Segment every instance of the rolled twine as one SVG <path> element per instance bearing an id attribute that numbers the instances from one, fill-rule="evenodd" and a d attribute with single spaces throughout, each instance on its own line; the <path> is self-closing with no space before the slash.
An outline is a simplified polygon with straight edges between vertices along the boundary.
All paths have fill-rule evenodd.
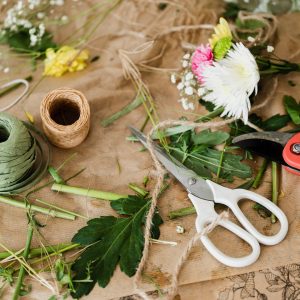
<path id="1" fill-rule="evenodd" d="M 43 129 L 50 142 L 54 145 L 60 148 L 66 148 L 64 149 L 72 148 L 82 143 L 88 134 L 90 126 L 90 109 L 88 101 L 80 91 L 69 88 L 61 88 L 52 91 L 45 96 L 41 103 L 40 109 L 40 113 L 42 121 Z"/>
<path id="2" fill-rule="evenodd" d="M 36 141 L 22 122 L 16 118 L 6 113 L 1 112 L 0 115 L 0 193 L 10 191 L 18 188 L 27 177 L 35 162 L 36 158 Z"/>

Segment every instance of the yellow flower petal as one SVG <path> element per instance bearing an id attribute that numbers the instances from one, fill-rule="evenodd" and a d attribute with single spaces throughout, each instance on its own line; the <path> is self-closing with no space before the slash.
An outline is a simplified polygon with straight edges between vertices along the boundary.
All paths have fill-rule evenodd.
<path id="1" fill-rule="evenodd" d="M 213 49 L 216 44 L 220 39 L 224 38 L 228 38 L 232 39 L 232 34 L 230 30 L 230 28 L 227 22 L 224 18 L 221 17 L 219 21 L 219 23 L 214 29 L 215 33 L 213 34 L 212 35 L 211 39 L 209 39 L 209 43 L 212 49 Z"/>
<path id="2" fill-rule="evenodd" d="M 34 118 L 32 114 L 27 111 L 25 111 L 25 114 L 27 118 L 30 122 L 30 123 L 34 124 Z"/>
<path id="3" fill-rule="evenodd" d="M 79 50 L 69 46 L 63 46 L 55 52 L 54 49 L 50 48 L 46 50 L 46 58 L 44 61 L 44 75 L 49 76 L 53 76 L 58 77 L 62 76 L 65 72 L 74 72 L 82 70 L 87 66 L 87 61 L 89 57 L 89 52 L 86 50 Z"/>

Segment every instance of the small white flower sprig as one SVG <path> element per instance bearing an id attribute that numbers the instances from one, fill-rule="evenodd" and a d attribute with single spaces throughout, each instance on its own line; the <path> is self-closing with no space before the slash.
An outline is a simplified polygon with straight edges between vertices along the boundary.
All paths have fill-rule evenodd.
<path id="1" fill-rule="evenodd" d="M 46 31 L 46 28 L 44 20 L 46 17 L 45 8 L 53 8 L 65 5 L 65 0 L 18 0 L 16 1 L 2 1 L 1 8 L 6 11 L 6 15 L 3 21 L 3 25 L 1 29 L 0 35 L 5 37 L 5 34 L 21 32 L 24 31 L 29 33 L 30 41 L 30 47 L 36 46 L 42 39 Z"/>
<path id="2" fill-rule="evenodd" d="M 183 56 L 182 61 L 182 66 L 183 70 L 181 74 L 180 75 L 180 80 L 178 81 L 177 75 L 173 73 L 172 75 L 171 73 L 171 81 L 172 83 L 177 85 L 177 89 L 178 89 L 181 97 L 178 101 L 180 102 L 185 110 L 190 110 L 188 109 L 194 110 L 195 108 L 194 103 L 199 99 L 199 95 L 197 94 L 197 90 L 198 82 L 196 77 L 191 70 L 191 53 L 187 53 Z"/>

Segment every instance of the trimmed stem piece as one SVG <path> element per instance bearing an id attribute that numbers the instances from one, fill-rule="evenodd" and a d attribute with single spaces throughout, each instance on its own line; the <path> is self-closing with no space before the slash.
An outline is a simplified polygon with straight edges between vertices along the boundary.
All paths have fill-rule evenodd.
<path id="1" fill-rule="evenodd" d="M 120 118 L 125 115 L 129 113 L 135 109 L 142 104 L 144 100 L 142 96 L 138 94 L 132 102 L 131 102 L 122 109 L 109 117 L 101 121 L 101 125 L 104 127 L 106 127 L 113 123 Z"/>
<path id="2" fill-rule="evenodd" d="M 127 195 L 115 194 L 115 193 L 99 191 L 100 190 L 89 189 L 72 186 L 54 183 L 51 188 L 54 191 L 73 194 L 75 195 L 86 196 L 93 198 L 95 198 L 101 200 L 105 200 L 109 201 L 118 200 L 122 198 L 126 198 L 129 196 Z"/>
<path id="3" fill-rule="evenodd" d="M 19 273 L 16 286 L 13 297 L 12 299 L 15 300 L 19 299 L 20 293 L 23 283 L 23 281 L 25 273 L 25 269 L 23 265 L 21 265 L 19 272 Z M 24 260 L 26 261 L 28 257 L 30 251 L 30 247 L 32 239 L 33 233 L 33 228 L 31 223 L 29 223 L 28 227 L 27 238 L 23 256 Z"/>
<path id="4" fill-rule="evenodd" d="M 43 255 L 44 252 L 48 252 L 48 254 L 51 254 L 57 252 L 70 246 L 75 245 L 71 243 L 63 243 L 61 244 L 55 245 L 42 247 L 34 248 L 31 249 L 28 255 L 28 258 L 32 258 Z M 11 256 L 11 253 L 10 253 L 6 251 L 4 252 L 0 252 L 0 260 L 5 259 Z M 21 255 L 25 252 L 23 251 L 19 254 Z M 19 251 L 13 251 L 15 253 Z"/>
<path id="5" fill-rule="evenodd" d="M 261 182 L 262 179 L 264 175 L 268 165 L 269 161 L 266 159 L 264 159 L 262 164 L 261 167 L 260 167 L 258 172 L 253 183 L 252 187 L 256 189 L 260 186 Z"/>
<path id="6" fill-rule="evenodd" d="M 64 212 L 58 211 L 57 211 L 53 209 L 46 208 L 35 205 L 30 205 L 31 212 L 32 211 L 38 212 L 54 217 L 56 217 L 69 220 L 75 220 L 76 216 L 72 214 Z M 0 196 L 0 202 L 11 205 L 16 207 L 26 209 L 30 207 L 25 203 L 26 202 L 14 200 L 3 196 Z"/>
<path id="7" fill-rule="evenodd" d="M 169 214 L 169 218 L 172 219 L 173 219 L 189 215 L 197 213 L 196 212 L 196 210 L 194 206 L 190 206 L 192 207 L 187 207 L 173 211 L 172 210 Z"/>

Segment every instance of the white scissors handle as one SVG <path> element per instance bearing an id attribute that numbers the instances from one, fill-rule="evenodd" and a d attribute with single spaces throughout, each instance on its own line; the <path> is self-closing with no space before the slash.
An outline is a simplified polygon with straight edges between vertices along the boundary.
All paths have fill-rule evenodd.
<path id="1" fill-rule="evenodd" d="M 239 237 L 250 245 L 252 249 L 252 251 L 249 255 L 241 257 L 231 257 L 225 254 L 212 243 L 208 236 L 204 235 L 200 238 L 203 244 L 210 254 L 223 264 L 232 267 L 244 267 L 250 265 L 255 262 L 258 258 L 260 254 L 260 247 L 258 241 L 249 233 L 239 226 L 228 220 L 220 220 L 218 225 L 223 227 L 230 231 Z M 196 226 L 197 232 L 201 232 L 207 225 L 215 220 L 218 216 L 214 209 L 214 202 L 210 201 L 202 200 L 195 196 L 191 194 L 188 195 L 195 207 L 197 212 Z"/>
<path id="2" fill-rule="evenodd" d="M 211 181 L 207 180 L 206 181 L 212 189 L 214 195 L 214 199 L 215 203 L 223 204 L 230 208 L 233 213 L 246 230 L 251 234 L 261 243 L 265 245 L 274 245 L 280 243 L 285 237 L 287 233 L 288 229 L 288 221 L 286 216 L 281 209 L 265 197 L 261 196 L 256 193 L 243 189 L 235 189 L 235 190 L 223 187 Z M 238 206 L 238 202 L 243 199 L 248 199 L 260 204 L 263 206 L 275 215 L 279 221 L 281 226 L 279 232 L 272 236 L 267 236 L 259 232 L 251 223 Z"/>

